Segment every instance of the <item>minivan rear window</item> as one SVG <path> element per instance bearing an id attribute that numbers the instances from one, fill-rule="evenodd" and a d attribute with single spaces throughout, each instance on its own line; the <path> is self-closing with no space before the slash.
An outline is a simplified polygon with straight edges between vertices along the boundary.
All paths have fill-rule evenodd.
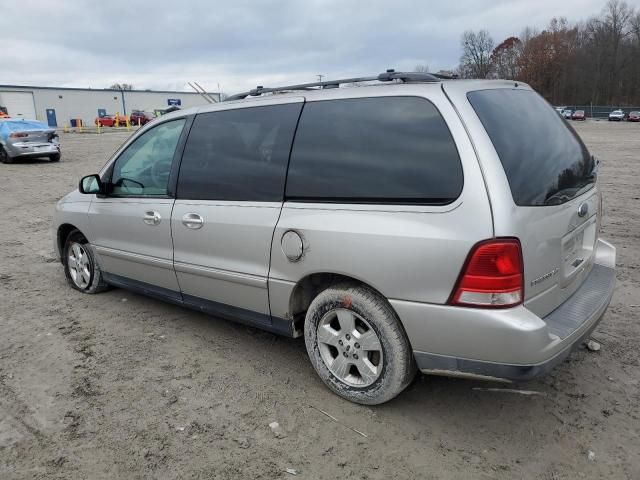
<path id="1" fill-rule="evenodd" d="M 514 201 L 519 206 L 561 205 L 589 189 L 595 183 L 594 160 L 577 134 L 554 110 L 543 98 L 533 91 L 521 89 L 493 89 L 469 92 L 467 97 L 492 141 L 506 174 Z"/>
<path id="2" fill-rule="evenodd" d="M 343 203 L 406 203 L 442 204 L 450 203 L 460 195 L 463 183 L 462 166 L 454 140 L 442 116 L 430 101 L 416 97 L 377 97 L 318 101 L 305 104 L 298 127 L 292 151 L 286 186 L 286 197 L 292 200 Z"/>

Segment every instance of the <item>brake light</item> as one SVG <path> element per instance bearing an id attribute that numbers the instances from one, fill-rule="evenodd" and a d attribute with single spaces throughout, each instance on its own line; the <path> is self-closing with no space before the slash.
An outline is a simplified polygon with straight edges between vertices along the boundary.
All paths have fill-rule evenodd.
<path id="1" fill-rule="evenodd" d="M 499 308 L 511 307 L 522 303 L 524 296 L 523 265 L 520 241 L 512 238 L 486 240 L 475 245 L 468 256 L 449 303 L 454 305 L 478 307 Z"/>
<path id="2" fill-rule="evenodd" d="M 12 138 L 20 138 L 27 137 L 28 135 L 27 133 L 23 132 L 14 132 L 9 135 L 11 139 Z"/>

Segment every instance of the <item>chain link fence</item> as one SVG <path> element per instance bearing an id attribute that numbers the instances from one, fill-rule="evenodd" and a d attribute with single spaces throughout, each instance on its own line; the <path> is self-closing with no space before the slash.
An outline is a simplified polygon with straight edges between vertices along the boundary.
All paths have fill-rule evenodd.
<path id="1" fill-rule="evenodd" d="M 625 117 L 627 117 L 631 111 L 640 112 L 640 106 L 630 107 L 599 106 L 591 105 L 564 105 L 556 107 L 566 109 L 573 111 L 580 110 L 584 110 L 586 118 L 604 119 L 608 119 L 608 114 L 615 110 L 621 110 L 625 113 Z"/>

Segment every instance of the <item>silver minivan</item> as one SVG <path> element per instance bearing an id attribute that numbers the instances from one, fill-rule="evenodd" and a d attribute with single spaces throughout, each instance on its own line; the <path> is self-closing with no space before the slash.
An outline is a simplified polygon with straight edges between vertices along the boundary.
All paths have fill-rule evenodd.
<path id="1" fill-rule="evenodd" d="M 96 293 L 110 286 L 121 287 L 291 337 L 304 336 L 310 360 L 322 381 L 339 396 L 363 404 L 379 404 L 399 395 L 420 369 L 423 373 L 518 382 L 544 373 L 560 362 L 595 329 L 611 299 L 615 281 L 615 247 L 599 238 L 602 211 L 596 162 L 574 130 L 530 86 L 514 81 L 444 80 L 431 75 L 389 71 L 378 76 L 276 88 L 258 88 L 224 102 L 169 114 L 140 129 L 119 149 L 98 174 L 83 177 L 78 189 L 57 202 L 54 222 L 55 242 L 70 286 L 85 293 Z"/>

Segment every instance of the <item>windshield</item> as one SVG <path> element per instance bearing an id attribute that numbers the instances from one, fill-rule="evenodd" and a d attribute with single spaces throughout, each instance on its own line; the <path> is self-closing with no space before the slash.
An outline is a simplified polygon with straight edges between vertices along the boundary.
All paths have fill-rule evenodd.
<path id="1" fill-rule="evenodd" d="M 546 101 L 532 90 L 512 89 L 493 89 L 470 92 L 467 96 L 492 141 L 506 174 L 514 201 L 518 206 L 531 206 L 554 205 L 564 203 L 579 195 L 591 187 L 595 181 L 594 160 L 573 128 L 560 118 Z M 518 115 L 523 110 L 529 112 L 527 116 Z"/>

